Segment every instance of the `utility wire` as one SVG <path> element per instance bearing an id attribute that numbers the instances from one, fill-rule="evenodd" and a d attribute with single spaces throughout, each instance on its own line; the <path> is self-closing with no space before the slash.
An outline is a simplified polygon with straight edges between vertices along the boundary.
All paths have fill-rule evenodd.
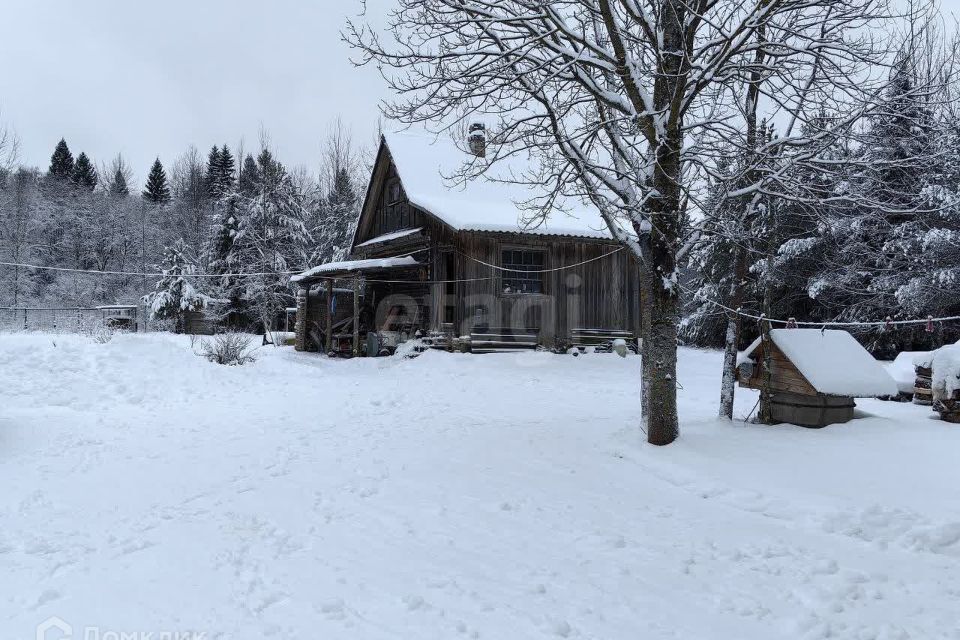
<path id="1" fill-rule="evenodd" d="M 748 319 L 768 322 L 772 324 L 814 327 L 839 327 L 900 326 L 918 325 L 935 322 L 960 321 L 960 316 L 951 316 L 906 320 L 836 321 L 818 322 L 771 318 L 761 315 L 750 314 L 710 299 L 704 301 L 726 311 Z M 1 266 L 70 273 L 146 277 L 163 277 L 170 275 L 160 272 L 105 271 L 46 266 L 22 263 L 0 261 Z M 464 257 L 494 270 L 511 273 L 550 273 L 572 269 L 610 256 L 624 250 L 623 246 L 602 255 L 570 265 L 555 268 L 538 270 L 522 270 L 510 269 L 488 263 L 459 252 Z M 440 280 L 388 279 L 363 279 L 367 282 L 386 284 L 448 284 L 477 282 L 495 280 L 498 276 L 476 278 Z M 301 274 L 303 271 L 279 271 L 277 272 L 244 272 L 217 274 L 193 273 L 178 274 L 183 277 L 208 278 L 276 276 L 289 276 Z M 430 249 L 420 249 L 398 257 L 407 257 Z M 678 284 L 681 289 L 690 294 L 696 293 Z M 320 278 L 325 279 L 336 280 L 344 277 Z"/>
<path id="2" fill-rule="evenodd" d="M 764 321 L 774 324 L 791 325 L 815 327 L 830 327 L 834 326 L 843 327 L 872 326 L 897 326 L 926 324 L 931 322 L 960 321 L 960 316 L 932 317 L 908 320 L 897 320 L 887 319 L 876 321 L 848 322 L 844 321 L 824 322 L 798 321 L 792 318 L 787 320 L 772 318 L 762 315 L 757 315 L 746 313 L 739 309 L 735 309 L 708 298 L 704 301 L 741 317 L 760 321 Z M 687 293 L 695 293 L 692 291 L 679 285 Z"/>

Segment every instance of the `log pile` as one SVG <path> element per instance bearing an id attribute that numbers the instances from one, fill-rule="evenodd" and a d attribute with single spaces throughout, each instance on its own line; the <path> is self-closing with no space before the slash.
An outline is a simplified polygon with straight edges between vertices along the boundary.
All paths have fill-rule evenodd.
<path id="1" fill-rule="evenodd" d="M 942 420 L 952 423 L 960 423 L 960 347 L 952 345 L 935 350 L 932 354 L 929 369 L 932 383 L 930 386 L 932 406 L 933 410 L 937 412 Z M 914 363 L 919 367 L 929 363 L 918 359 Z"/>
<path id="2" fill-rule="evenodd" d="M 950 398 L 935 398 L 932 403 L 933 410 L 937 412 L 942 420 L 952 423 L 960 423 L 960 391 L 954 391 Z"/>
<path id="3" fill-rule="evenodd" d="M 915 367 L 916 373 L 916 378 L 913 398 L 913 402 L 920 405 L 929 406 L 933 404 L 931 385 L 932 383 L 932 367 L 928 363 L 926 366 L 918 365 Z"/>

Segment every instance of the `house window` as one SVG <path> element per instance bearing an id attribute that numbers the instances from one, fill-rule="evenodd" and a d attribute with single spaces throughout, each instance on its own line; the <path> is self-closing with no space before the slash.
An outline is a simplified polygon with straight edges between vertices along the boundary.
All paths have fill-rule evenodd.
<path id="1" fill-rule="evenodd" d="M 399 179 L 395 178 L 388 182 L 385 197 L 385 210 L 384 231 L 393 231 L 404 227 L 408 222 L 407 207 L 402 198 L 401 187 Z"/>
<path id="2" fill-rule="evenodd" d="M 505 249 L 502 253 L 502 289 L 503 293 L 526 294 L 538 294 L 543 293 L 544 252 L 535 250 Z"/>

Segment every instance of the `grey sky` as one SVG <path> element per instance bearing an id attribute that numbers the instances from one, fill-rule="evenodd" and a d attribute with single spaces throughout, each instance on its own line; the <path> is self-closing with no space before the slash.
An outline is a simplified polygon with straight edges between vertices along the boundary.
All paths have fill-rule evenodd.
<path id="1" fill-rule="evenodd" d="M 374 69 L 355 69 L 348 63 L 349 48 L 338 39 L 345 17 L 360 11 L 360 0 L 165 0 L 159 4 L 127 0 L 97 0 L 81 3 L 70 0 L 8 0 L 3 10 L 4 31 L 0 43 L 0 59 L 5 60 L 0 79 L 0 121 L 11 125 L 21 137 L 21 162 L 46 168 L 58 138 L 65 137 L 74 155 L 84 150 L 97 162 L 107 162 L 119 151 L 127 158 L 141 183 L 155 155 L 167 166 L 192 142 L 205 154 L 211 145 L 227 142 L 233 149 L 242 135 L 249 150 L 256 145 L 261 122 L 270 133 L 273 144 L 286 164 L 317 168 L 320 142 L 332 118 L 340 114 L 359 142 L 368 143 L 373 137 L 378 119 L 377 100 L 386 90 Z M 389 6 L 388 0 L 376 0 L 372 8 Z"/>
<path id="2" fill-rule="evenodd" d="M 377 127 L 377 100 L 385 94 L 384 83 L 374 69 L 357 69 L 348 64 L 349 49 L 338 37 L 346 16 L 361 11 L 361 0 L 168 0 L 150 4 L 137 0 L 6 0 L 2 13 L 4 24 L 0 47 L 4 67 L 0 75 L 0 122 L 10 124 L 22 139 L 21 162 L 46 167 L 58 138 L 65 137 L 75 155 L 84 150 L 97 162 L 108 162 L 117 152 L 123 153 L 142 183 L 152 159 L 158 154 L 167 167 L 192 143 L 205 154 L 211 145 L 226 142 L 234 148 L 244 136 L 247 149 L 255 148 L 261 123 L 270 132 L 273 145 L 286 164 L 316 170 L 321 140 L 331 120 L 338 115 L 353 128 L 357 141 L 370 145 Z M 379 20 L 393 0 L 369 0 L 370 16 Z M 957 12 L 960 0 L 941 0 L 945 15 Z"/>

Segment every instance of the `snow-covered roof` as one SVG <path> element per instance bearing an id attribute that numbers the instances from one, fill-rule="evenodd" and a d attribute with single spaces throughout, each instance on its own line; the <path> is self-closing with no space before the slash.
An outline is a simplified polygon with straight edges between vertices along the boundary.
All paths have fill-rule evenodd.
<path id="1" fill-rule="evenodd" d="M 384 234 L 371 239 L 356 245 L 357 248 L 370 246 L 398 239 L 412 235 L 421 232 L 423 228 L 417 227 L 419 228 L 408 229 L 404 229 Z"/>
<path id="2" fill-rule="evenodd" d="M 896 356 L 895 360 L 888 364 L 886 368 L 888 372 L 895 380 L 901 393 L 913 393 L 916 380 L 916 374 L 914 361 L 918 358 L 932 360 L 932 353 L 928 352 L 901 352 Z"/>
<path id="3" fill-rule="evenodd" d="M 829 395 L 857 397 L 871 397 L 897 394 L 897 384 L 880 363 L 847 331 L 811 329 L 772 329 L 770 333 L 770 339 L 796 367 L 817 392 Z M 759 338 L 741 356 L 749 356 L 762 343 Z"/>
<path id="4" fill-rule="evenodd" d="M 314 267 L 300 274 L 291 277 L 291 282 L 298 282 L 314 276 L 339 272 L 359 272 L 372 270 L 402 267 L 412 267 L 420 264 L 411 256 L 332 262 Z"/>
<path id="5" fill-rule="evenodd" d="M 563 200 L 561 208 L 552 213 L 546 221 L 525 222 L 526 211 L 516 205 L 536 195 L 529 186 L 496 181 L 525 173 L 530 168 L 518 157 L 496 163 L 489 174 L 460 184 L 452 177 L 472 160 L 481 162 L 449 139 L 424 133 L 396 132 L 383 134 L 405 192 L 411 203 L 433 215 L 456 230 L 515 232 L 608 239 L 613 238 L 596 208 L 571 199 Z"/>

